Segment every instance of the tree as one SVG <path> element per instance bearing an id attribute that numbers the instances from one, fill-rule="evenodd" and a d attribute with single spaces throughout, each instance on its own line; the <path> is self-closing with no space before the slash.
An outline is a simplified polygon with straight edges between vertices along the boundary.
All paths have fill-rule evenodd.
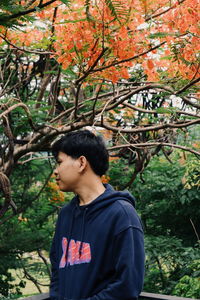
<path id="1" fill-rule="evenodd" d="M 173 148 L 179 148 L 190 152 L 199 157 L 199 143 L 194 143 L 193 134 L 200 122 L 198 93 L 199 71 L 199 35 L 198 18 L 199 4 L 197 0 L 166 1 L 154 0 L 117 1 L 103 0 L 82 2 L 78 1 L 34 0 L 30 1 L 2 0 L 0 6 L 0 147 L 0 182 L 2 199 L 0 203 L 1 228 L 1 239 L 3 243 L 0 248 L 3 259 L 0 281 L 8 282 L 10 278 L 9 269 L 20 265 L 25 267 L 24 273 L 33 275 L 27 267 L 22 255 L 24 251 L 47 249 L 52 230 L 52 218 L 57 210 L 56 203 L 46 204 L 48 192 L 55 202 L 62 198 L 51 181 L 47 186 L 52 169 L 48 162 L 51 144 L 57 136 L 70 131 L 88 126 L 101 128 L 101 133 L 106 137 L 112 160 L 123 158 L 123 166 L 133 172 L 121 178 L 116 185 L 131 186 L 136 179 L 137 175 L 142 173 L 153 157 L 163 153 L 169 161 Z M 159 269 L 160 255 L 164 250 L 162 259 L 168 260 L 171 253 L 170 246 L 176 247 L 176 252 L 180 255 L 182 232 L 179 232 L 179 239 L 168 240 L 169 247 L 165 247 L 165 240 L 157 235 L 157 241 L 163 242 L 148 265 L 153 267 L 148 278 L 156 278 L 159 286 L 163 288 L 168 275 Z M 193 188 L 186 193 L 191 194 L 198 182 L 198 170 L 196 161 L 188 167 L 187 184 Z M 155 246 L 151 240 L 152 226 L 148 220 L 149 240 L 149 253 L 153 253 Z M 7 235 L 13 232 L 15 228 L 15 238 L 11 239 L 9 246 L 6 242 Z M 190 206 L 194 226 L 196 226 L 196 211 Z M 1 284 L 5 296 L 11 287 Z M 166 233 L 168 229 L 160 219 L 159 225 Z M 181 276 L 192 274 L 192 269 Z M 23 243 L 19 240 L 25 231 Z M 172 276 L 175 269 L 169 268 Z M 12 244 L 16 248 L 10 252 Z M 9 254 L 5 260 L 5 250 Z M 185 268 L 187 255 L 183 261 Z M 172 257 L 168 266 L 174 262 Z M 13 214 L 8 208 L 13 207 Z M 162 195 L 166 197 L 167 189 Z M 156 222 L 153 216 L 151 222 Z M 177 285 L 176 292 L 181 287 Z M 159 204 L 155 201 L 154 206 Z M 33 221 L 32 215 L 36 216 Z"/>
<path id="2" fill-rule="evenodd" d="M 52 142 L 58 135 L 87 126 L 100 127 L 110 135 L 109 146 L 114 155 L 126 157 L 135 167 L 129 186 L 148 164 L 152 156 L 163 151 L 168 158 L 172 147 L 183 149 L 199 156 L 199 151 L 190 142 L 187 148 L 176 139 L 181 131 L 187 136 L 187 128 L 200 123 L 197 84 L 200 80 L 199 73 L 198 39 L 199 29 L 197 25 L 198 0 L 166 1 L 157 0 L 151 1 L 109 1 L 100 0 L 95 2 L 87 1 L 83 4 L 80 0 L 69 3 L 65 1 L 3 1 L 1 5 L 0 22 L 1 79 L 0 90 L 1 103 L 0 107 L 1 135 L 0 181 L 3 195 L 5 199 L 1 204 L 0 216 L 4 218 L 2 223 L 19 210 L 11 198 L 11 188 L 10 183 L 14 169 L 30 160 L 47 155 Z M 14 213 L 9 215 L 7 211 L 11 205 Z"/>

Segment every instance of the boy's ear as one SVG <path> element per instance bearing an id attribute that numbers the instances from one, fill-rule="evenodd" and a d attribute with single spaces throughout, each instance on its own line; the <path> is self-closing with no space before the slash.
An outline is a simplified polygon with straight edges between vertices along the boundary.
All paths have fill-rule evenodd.
<path id="1" fill-rule="evenodd" d="M 78 158 L 79 162 L 79 168 L 80 172 L 82 172 L 86 169 L 88 162 L 85 156 L 81 156 Z"/>

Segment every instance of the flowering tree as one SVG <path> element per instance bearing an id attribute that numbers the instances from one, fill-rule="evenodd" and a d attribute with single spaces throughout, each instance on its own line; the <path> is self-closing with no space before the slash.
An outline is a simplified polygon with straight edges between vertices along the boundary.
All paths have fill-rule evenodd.
<path id="1" fill-rule="evenodd" d="M 0 12 L 0 54 L 1 58 L 0 71 L 0 120 L 1 124 L 0 167 L 0 182 L 5 200 L 1 205 L 0 216 L 4 215 L 10 205 L 17 210 L 11 198 L 11 190 L 9 178 L 14 168 L 31 160 L 42 157 L 40 153 L 48 152 L 52 142 L 58 135 L 87 126 L 102 128 L 107 137 L 112 155 L 126 157 L 130 163 L 135 163 L 135 170 L 130 185 L 138 173 L 142 172 L 152 156 L 161 151 L 168 157 L 174 147 L 189 151 L 199 156 L 198 146 L 189 141 L 187 147 L 176 138 L 182 133 L 187 137 L 190 133 L 189 128 L 200 123 L 198 91 L 199 73 L 199 28 L 198 24 L 199 0 L 193 0 L 126 0 L 106 0 L 86 1 L 76 0 L 72 2 L 66 1 L 49 0 L 12 1 L 2 1 Z"/>

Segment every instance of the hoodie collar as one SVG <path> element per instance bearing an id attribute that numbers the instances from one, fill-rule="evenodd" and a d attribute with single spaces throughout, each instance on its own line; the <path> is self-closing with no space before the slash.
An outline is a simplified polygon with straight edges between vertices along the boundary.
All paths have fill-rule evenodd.
<path id="1" fill-rule="evenodd" d="M 80 206 L 78 196 L 76 196 L 72 199 L 71 204 L 73 206 L 75 206 L 79 208 L 79 210 L 83 211 L 87 208 L 88 211 L 92 212 L 99 209 L 103 207 L 105 207 L 111 204 L 117 200 L 123 200 L 128 202 L 135 207 L 135 199 L 127 190 L 123 191 L 115 191 L 111 185 L 109 184 L 104 184 L 105 188 L 106 188 L 104 192 L 91 202 L 88 204 Z"/>

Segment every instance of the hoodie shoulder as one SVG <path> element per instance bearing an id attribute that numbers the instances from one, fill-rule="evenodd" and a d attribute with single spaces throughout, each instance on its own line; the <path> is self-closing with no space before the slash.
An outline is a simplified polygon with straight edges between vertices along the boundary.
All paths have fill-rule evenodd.
<path id="1" fill-rule="evenodd" d="M 143 231 L 141 221 L 135 209 L 132 204 L 125 199 L 120 199 L 116 201 L 115 201 L 114 205 L 118 222 L 118 227 L 117 234 L 129 228 L 132 228 L 137 229 L 141 231 Z"/>

